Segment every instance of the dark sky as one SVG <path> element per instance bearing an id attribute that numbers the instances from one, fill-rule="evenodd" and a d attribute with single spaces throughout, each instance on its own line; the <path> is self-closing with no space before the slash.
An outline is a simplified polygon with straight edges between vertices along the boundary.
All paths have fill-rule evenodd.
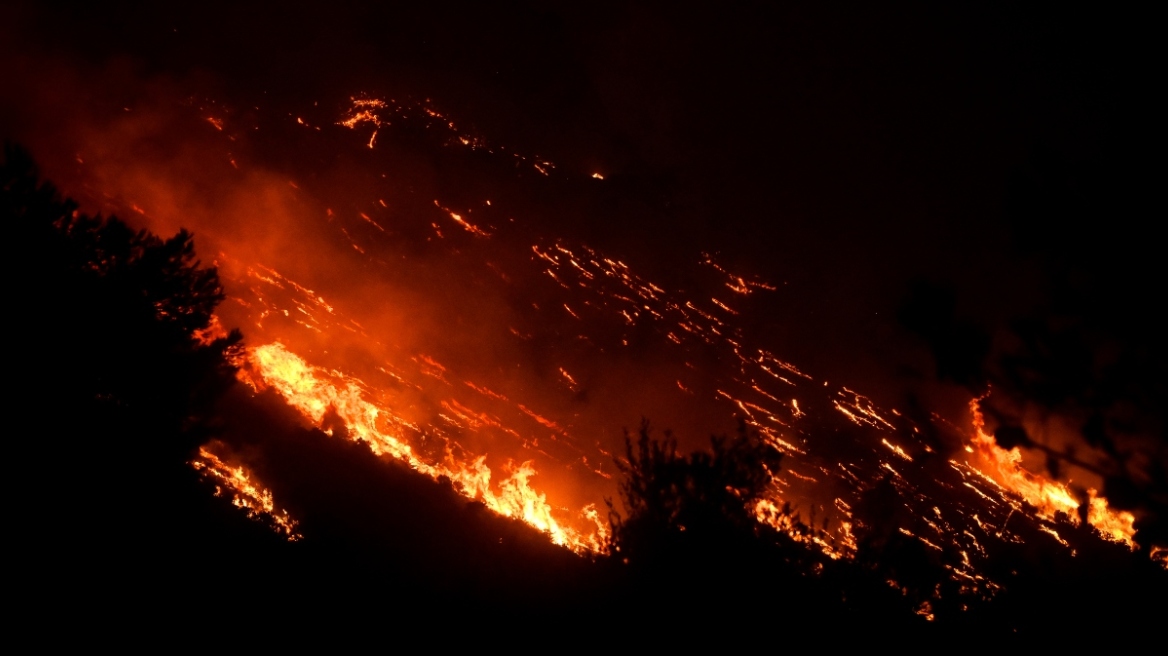
<path id="1" fill-rule="evenodd" d="M 1041 260 L 1019 250 L 1008 199 L 1011 185 L 1051 160 L 1068 167 L 1128 167 L 1139 147 L 1131 109 L 1145 106 L 1145 44 L 1136 33 L 1139 17 L 1054 5 L 1028 8 L 924 3 L 825 5 L 821 3 L 743 3 L 730 7 L 688 9 L 672 4 L 588 3 L 586 8 L 543 2 L 374 7 L 334 1 L 309 10 L 282 4 L 211 3 L 181 9 L 123 2 L 83 8 L 21 4 L 6 7 L 5 58 L 56 56 L 86 66 L 127 59 L 136 75 L 180 81 L 236 102 L 297 102 L 387 90 L 432 99 L 472 128 L 520 151 L 545 155 L 570 174 L 599 170 L 620 184 L 612 213 L 579 212 L 551 219 L 550 229 L 637 256 L 648 271 L 664 277 L 705 250 L 782 287 L 750 321 L 807 368 L 872 389 L 905 366 L 929 372 L 923 349 L 897 326 L 894 315 L 912 280 L 926 278 L 955 289 L 964 313 L 992 323 L 1041 302 Z M 20 126 L 20 98 L 5 98 L 0 119 Z"/>

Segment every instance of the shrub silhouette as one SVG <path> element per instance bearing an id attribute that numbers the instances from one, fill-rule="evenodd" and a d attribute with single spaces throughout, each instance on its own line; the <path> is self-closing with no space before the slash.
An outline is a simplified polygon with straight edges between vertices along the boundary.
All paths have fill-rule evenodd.
<path id="1" fill-rule="evenodd" d="M 618 490 L 628 517 L 622 517 L 610 501 L 614 547 L 625 559 L 637 558 L 641 552 L 654 552 L 665 546 L 662 542 L 679 542 L 711 548 L 716 543 L 735 535 L 754 536 L 757 526 L 752 511 L 754 503 L 764 496 L 781 461 L 781 453 L 764 443 L 756 433 L 749 433 L 743 424 L 733 437 L 712 437 L 710 452 L 678 453 L 676 440 L 666 431 L 664 441 L 652 438 L 646 421 L 639 430 L 636 444 L 626 432 L 626 458 L 616 462 L 624 477 Z"/>
<path id="2" fill-rule="evenodd" d="M 169 585 L 189 572 L 191 554 L 202 553 L 216 531 L 262 542 L 277 538 L 257 534 L 245 519 L 224 514 L 231 508 L 199 484 L 186 459 L 213 433 L 213 405 L 234 381 L 231 359 L 241 345 L 238 331 L 209 341 L 196 338 L 207 327 L 224 293 L 215 270 L 197 261 L 191 235 L 183 230 L 167 240 L 131 227 L 115 217 L 89 216 L 42 179 L 27 151 L 6 143 L 0 165 L 0 218 L 12 244 L 11 311 L 18 319 L 14 347 L 27 357 L 14 376 L 13 406 L 19 409 L 8 453 L 21 499 L 14 513 L 18 536 L 13 545 L 30 580 L 30 596 L 51 590 L 100 590 L 115 584 L 138 590 Z"/>

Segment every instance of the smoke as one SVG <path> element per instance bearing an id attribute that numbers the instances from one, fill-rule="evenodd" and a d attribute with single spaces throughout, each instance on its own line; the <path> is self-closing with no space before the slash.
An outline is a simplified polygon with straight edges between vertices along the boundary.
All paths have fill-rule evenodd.
<path id="1" fill-rule="evenodd" d="M 249 97 L 224 97 L 222 83 L 206 72 L 184 76 L 150 73 L 128 57 L 93 62 L 45 53 L 21 43 L 4 56 L 9 77 L 5 133 L 31 148 L 47 175 L 88 212 L 116 213 L 132 224 L 165 236 L 183 228 L 193 231 L 201 258 L 218 266 L 229 297 L 218 312 L 225 327 L 241 327 L 250 346 L 279 341 L 317 365 L 351 374 L 400 418 L 421 429 L 421 450 L 455 449 L 468 459 L 485 453 L 493 470 L 506 473 L 509 461 L 536 460 L 538 487 L 571 511 L 614 494 L 612 456 L 621 453 L 623 431 L 648 416 L 663 427 L 676 426 L 689 446 L 700 446 L 709 434 L 734 428 L 727 413 L 677 394 L 677 380 L 693 373 L 644 321 L 632 336 L 588 301 L 565 303 L 561 288 L 533 266 L 533 244 L 550 251 L 560 241 L 539 216 L 571 207 L 571 200 L 590 194 L 539 175 L 536 157 L 516 152 L 464 153 L 416 123 L 385 129 L 375 150 L 367 147 L 370 132 L 337 125 L 351 99 L 335 95 L 317 103 L 280 104 Z M 551 207 L 539 197 L 556 184 L 572 195 Z M 405 111 L 422 115 L 422 101 L 402 102 Z M 467 231 L 465 224 L 477 226 L 487 237 Z M 526 160 L 517 175 L 515 159 Z"/>

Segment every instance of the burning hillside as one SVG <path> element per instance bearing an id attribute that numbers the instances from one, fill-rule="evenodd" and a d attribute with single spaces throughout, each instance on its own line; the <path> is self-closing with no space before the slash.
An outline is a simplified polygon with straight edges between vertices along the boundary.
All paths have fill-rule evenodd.
<path id="1" fill-rule="evenodd" d="M 220 251 L 216 259 L 230 293 L 219 323 L 245 328 L 251 344 L 241 377 L 257 389 L 274 388 L 315 425 L 334 413 L 350 436 L 431 476 L 450 478 L 464 493 L 503 515 L 521 517 L 562 544 L 587 551 L 603 548 L 605 526 L 596 510 L 614 491 L 612 459 L 621 449 L 620 426 L 632 424 L 638 411 L 715 431 L 741 420 L 787 457 L 768 508 L 789 503 L 823 530 L 819 542 L 832 553 L 848 553 L 857 498 L 880 478 L 892 480 L 913 518 L 906 530 L 932 548 L 953 553 L 955 571 L 974 578 L 985 539 L 1022 539 L 1006 526 L 1012 516 L 1057 542 L 1056 513 L 1075 519 L 1079 501 L 1058 485 L 1015 473 L 1015 463 L 973 424 L 949 430 L 948 444 L 930 444 L 918 437 L 922 428 L 894 409 L 882 410 L 860 393 L 820 381 L 769 351 L 737 325 L 741 302 L 776 291 L 773 283 L 729 271 L 707 253 L 694 258 L 691 289 L 669 289 L 638 274 L 635 266 L 579 243 L 539 234 L 500 200 L 421 199 L 378 170 L 402 166 L 399 153 L 382 153 L 371 133 L 391 150 L 396 129 L 441 150 L 466 150 L 487 173 L 514 168 L 521 185 L 540 185 L 555 164 L 491 145 L 489 139 L 464 133 L 431 106 L 359 97 L 330 120 L 292 115 L 238 125 L 231 109 L 205 104 L 174 108 L 175 120 L 201 132 L 200 148 L 220 151 L 220 177 L 241 201 L 258 174 L 274 221 L 309 223 L 259 231 L 200 212 L 178 216 L 167 199 L 189 195 L 184 181 L 144 170 L 131 160 L 96 166 L 88 185 L 160 229 L 186 221 Z M 279 185 L 268 172 L 250 173 L 231 155 L 257 132 L 275 131 L 301 148 L 366 162 L 352 185 L 336 190 L 309 169 Z M 1114 514 L 1094 495 L 1088 520 L 1108 538 L 1131 544 L 1132 516 Z M 654 362 L 630 388 L 631 360 L 648 357 Z M 290 231 L 313 234 L 311 243 L 290 244 Z M 940 469 L 930 459 L 940 451 L 956 451 Z M 81 162 L 77 172 L 85 180 L 90 166 Z M 234 217 L 249 209 L 223 208 Z"/>
<path id="2" fill-rule="evenodd" d="M 585 559 L 610 553 L 616 539 L 606 503 L 617 498 L 632 452 L 627 429 L 649 418 L 655 430 L 674 427 L 681 453 L 704 449 L 706 437 L 741 429 L 782 459 L 747 510 L 756 522 L 824 558 L 880 572 L 881 584 L 912 600 L 919 616 L 932 620 L 937 607 L 987 602 L 1013 586 L 1008 561 L 1021 550 L 1072 559 L 1090 552 L 1122 559 L 1138 549 L 1167 566 L 1165 546 L 1140 537 L 1138 503 L 1111 507 L 1100 483 L 1078 469 L 1058 477 L 997 444 L 982 412 L 987 396 L 960 399 L 969 409 L 898 404 L 898 394 L 860 375 L 846 383 L 804 364 L 774 325 L 803 319 L 783 307 L 788 281 L 752 270 L 728 237 L 708 248 L 657 205 L 652 177 L 594 161 L 562 161 L 473 128 L 475 117 L 444 108 L 442 99 L 389 91 L 334 90 L 309 99 L 208 91 L 188 82 L 140 83 L 135 73 L 106 73 L 120 87 L 96 104 L 29 119 L 61 93 L 38 81 L 36 66 L 26 62 L 15 77 L 30 98 L 14 131 L 44 157 L 47 173 L 86 210 L 113 214 L 160 235 L 191 229 L 205 263 L 215 266 L 225 294 L 212 321 L 195 332 L 196 343 L 223 345 L 229 328 L 243 330 L 245 345 L 234 353 L 238 379 L 256 399 L 278 395 L 309 426 L 338 442 L 363 444 L 387 466 L 403 465 L 500 517 L 522 522 Z M 313 537 L 279 495 L 281 462 L 262 462 L 264 450 L 210 440 L 188 462 L 218 493 L 289 541 Z M 931 583 L 911 582 L 914 569 L 869 562 L 884 548 L 930 563 Z M 838 304 L 826 290 L 811 306 Z M 641 212 L 655 215 L 633 230 Z"/>

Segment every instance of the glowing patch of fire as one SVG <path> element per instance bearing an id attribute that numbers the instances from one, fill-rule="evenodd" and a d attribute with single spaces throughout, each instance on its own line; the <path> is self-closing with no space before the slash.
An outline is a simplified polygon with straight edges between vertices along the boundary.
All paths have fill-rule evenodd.
<path id="1" fill-rule="evenodd" d="M 269 522 L 276 531 L 286 536 L 289 541 L 295 541 L 303 537 L 296 531 L 297 523 L 284 509 L 277 509 L 271 492 L 256 482 L 243 466 L 230 466 L 205 447 L 201 447 L 197 458 L 190 463 L 202 475 L 216 484 L 216 496 L 225 495 L 225 488 L 230 491 L 233 505 L 245 510 L 248 516 L 257 520 Z"/>
<path id="2" fill-rule="evenodd" d="M 972 441 L 973 452 L 981 457 L 985 467 L 984 473 L 990 481 L 1017 494 L 1036 509 L 1039 515 L 1046 519 L 1052 519 L 1061 511 L 1073 524 L 1079 524 L 1079 508 L 1081 503 L 1065 485 L 1045 479 L 1022 468 L 1020 464 L 1022 456 L 1020 450 L 1016 447 L 1008 451 L 998 446 L 993 437 L 985 433 L 984 419 L 980 409 L 980 399 L 973 399 L 970 404 L 975 432 Z M 1111 510 L 1105 499 L 1099 496 L 1096 490 L 1090 488 L 1088 495 L 1087 521 L 1106 539 L 1126 544 L 1134 548 L 1134 516 L 1129 512 Z"/>
<path id="3" fill-rule="evenodd" d="M 281 394 L 287 402 L 313 423 L 320 425 L 329 409 L 333 410 L 347 427 L 351 439 L 366 442 L 377 455 L 387 455 L 404 462 L 417 471 L 433 478 L 448 477 L 464 496 L 478 500 L 498 514 L 520 520 L 549 535 L 553 542 L 579 552 L 597 552 L 603 550 L 608 540 L 607 528 L 591 503 L 579 512 L 583 519 L 595 525 L 595 531 L 585 534 L 564 525 L 554 517 L 546 496 L 531 487 L 530 480 L 537 473 L 530 461 L 510 466 L 510 475 L 491 486 L 492 472 L 482 455 L 469 462 L 459 460 L 448 450 L 442 463 L 427 463 L 417 456 L 400 432 L 403 421 L 364 398 L 360 381 L 349 379 L 333 383 L 327 372 L 309 364 L 278 342 L 250 349 L 247 357 L 251 366 L 240 370 L 240 378 L 257 390 L 269 387 Z"/>

